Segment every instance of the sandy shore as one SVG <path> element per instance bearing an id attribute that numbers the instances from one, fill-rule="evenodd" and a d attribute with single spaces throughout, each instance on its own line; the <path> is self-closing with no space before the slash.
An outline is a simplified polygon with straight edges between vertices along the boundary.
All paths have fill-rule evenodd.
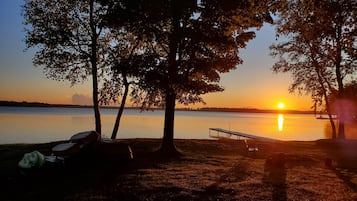
<path id="1" fill-rule="evenodd" d="M 94 150 L 75 159 L 69 164 L 65 166 L 50 166 L 22 175 L 16 165 L 24 153 L 35 150 L 48 154 L 50 149 L 55 143 L 35 145 L 0 145 L 0 184 L 1 200 L 120 200 L 210 200 L 357 200 L 357 141 L 342 141 L 334 142 L 327 140 L 308 142 L 273 142 L 251 141 L 250 144 L 254 144 L 259 148 L 259 152 L 248 152 L 243 141 L 227 140 L 176 140 L 175 144 L 184 156 L 177 159 L 162 159 L 153 153 L 160 145 L 160 140 L 150 139 L 131 139 L 120 142 L 130 145 L 134 153 L 134 160 L 123 160 L 114 146 L 99 154 Z"/>

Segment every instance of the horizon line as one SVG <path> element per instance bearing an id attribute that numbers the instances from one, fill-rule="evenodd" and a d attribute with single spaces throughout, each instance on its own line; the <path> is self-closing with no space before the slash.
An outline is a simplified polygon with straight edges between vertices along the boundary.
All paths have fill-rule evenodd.
<path id="1" fill-rule="evenodd" d="M 227 112 L 238 112 L 261 113 L 302 113 L 315 114 L 314 110 L 309 110 L 287 109 L 268 109 L 248 107 L 200 107 L 196 108 L 186 107 L 178 107 L 174 110 L 198 111 Z M 16 101 L 8 101 L 0 100 L 0 106 L 15 106 L 22 107 L 20 106 L 27 107 L 61 107 L 84 108 L 89 108 L 94 106 L 92 105 L 88 105 L 68 104 L 55 104 L 39 102 L 33 101 L 35 102 L 30 102 L 24 101 L 20 102 Z M 116 109 L 120 106 L 110 105 L 100 105 L 101 108 Z M 145 109 L 143 110 L 163 110 L 163 107 L 153 107 Z M 125 109 L 141 109 L 141 106 L 126 106 Z"/>

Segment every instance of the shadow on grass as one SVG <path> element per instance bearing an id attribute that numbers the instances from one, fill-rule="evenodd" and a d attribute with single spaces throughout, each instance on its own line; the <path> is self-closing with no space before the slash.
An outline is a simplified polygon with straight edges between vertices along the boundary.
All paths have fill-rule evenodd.
<path id="1" fill-rule="evenodd" d="M 339 178 L 357 194 L 357 184 L 352 181 L 351 174 L 357 174 L 357 140 L 319 140 L 316 144 L 325 150 L 328 156 L 325 160 L 325 164 L 327 168 L 331 169 L 336 175 Z"/>
<path id="2" fill-rule="evenodd" d="M 199 191 L 193 192 L 193 197 L 195 198 L 199 198 L 195 200 L 223 200 L 230 201 L 237 200 L 235 197 L 236 194 L 238 189 L 235 189 L 228 187 L 225 185 L 222 186 L 222 184 L 227 184 L 245 180 L 245 179 L 247 175 L 248 168 L 246 163 L 242 161 L 235 163 L 232 167 L 222 173 L 220 177 L 212 184 L 208 186 L 203 190 L 205 191 Z"/>
<path id="3" fill-rule="evenodd" d="M 286 179 L 287 171 L 285 165 L 285 155 L 282 153 L 276 153 L 267 159 L 265 164 L 264 171 L 264 176 L 263 181 L 268 183 L 273 187 L 272 196 L 272 200 L 275 201 L 286 201 L 287 199 L 286 184 Z"/>
<path id="4" fill-rule="evenodd" d="M 356 193 L 357 193 L 357 184 L 352 182 L 350 176 L 346 175 L 346 173 L 344 173 L 342 169 L 331 168 L 332 170 L 336 175 L 339 178 L 344 181 L 344 183 L 348 186 Z M 354 174 L 356 174 L 355 172 Z"/>

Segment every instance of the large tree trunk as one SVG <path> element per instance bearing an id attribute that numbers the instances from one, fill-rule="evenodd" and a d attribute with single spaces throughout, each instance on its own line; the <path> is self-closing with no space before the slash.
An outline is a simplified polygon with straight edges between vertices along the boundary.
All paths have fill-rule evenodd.
<path id="1" fill-rule="evenodd" d="M 90 3 L 90 25 L 92 34 L 91 39 L 92 40 L 91 47 L 91 57 L 92 73 L 92 77 L 93 83 L 92 81 L 93 89 L 92 93 L 93 101 L 93 105 L 95 117 L 95 126 L 96 130 L 100 135 L 101 133 L 101 120 L 99 108 L 98 93 L 98 82 L 97 78 L 98 74 L 97 70 L 97 40 L 98 36 L 96 32 L 96 29 L 93 18 L 94 2 L 95 1 L 91 0 Z"/>
<path id="2" fill-rule="evenodd" d="M 345 139 L 345 127 L 344 120 L 341 120 L 341 118 L 339 118 L 338 131 L 338 138 L 341 139 Z"/>
<path id="3" fill-rule="evenodd" d="M 341 70 L 342 52 L 341 42 L 342 34 L 342 26 L 338 26 L 336 40 L 337 38 L 337 45 L 336 64 L 335 62 L 336 68 L 336 77 L 338 85 L 338 99 L 340 99 L 340 104 L 339 102 L 337 107 L 338 111 L 338 138 L 343 139 L 345 139 L 345 128 L 344 124 L 345 118 L 345 111 L 343 103 L 344 94 L 343 77 L 341 74 Z"/>
<path id="4" fill-rule="evenodd" d="M 93 105 L 95 117 L 95 128 L 97 133 L 101 134 L 101 120 L 99 107 L 98 94 L 98 89 L 97 74 L 97 70 L 96 63 L 94 64 L 92 64 L 92 68 L 93 84 L 93 94 L 92 92 L 93 100 Z"/>
<path id="5" fill-rule="evenodd" d="M 115 123 L 111 137 L 111 139 L 116 139 L 118 130 L 119 128 L 120 122 L 122 115 L 122 114 L 124 110 L 127 97 L 129 89 L 129 83 L 128 85 L 127 81 L 125 76 L 124 79 L 125 85 L 124 83 L 125 90 L 122 98 L 120 107 L 118 111 Z"/>
<path id="6" fill-rule="evenodd" d="M 335 123 L 332 116 L 332 111 L 331 111 L 329 102 L 325 97 L 325 102 L 326 106 L 329 119 L 330 125 L 331 125 L 332 133 L 332 139 L 336 139 L 336 135 L 337 136 Z"/>
<path id="7" fill-rule="evenodd" d="M 161 147 L 159 151 L 161 154 L 167 157 L 174 157 L 179 156 L 179 152 L 176 149 L 174 142 L 174 122 L 175 108 L 176 94 L 171 83 L 172 79 L 176 79 L 176 73 L 177 65 L 176 58 L 178 50 L 178 41 L 176 33 L 179 26 L 179 22 L 177 14 L 177 10 L 171 10 L 172 16 L 172 20 L 171 33 L 169 37 L 169 47 L 168 62 L 169 60 L 168 69 L 168 73 L 167 86 L 165 92 L 165 112 L 164 129 L 164 133 Z"/>
<path id="8" fill-rule="evenodd" d="M 175 105 L 176 96 L 175 94 L 172 90 L 168 90 L 166 93 L 165 113 L 164 126 L 164 133 L 161 147 L 159 151 L 164 155 L 167 156 L 174 157 L 179 155 L 179 153 L 176 149 L 175 145 L 174 144 L 174 125 Z"/>

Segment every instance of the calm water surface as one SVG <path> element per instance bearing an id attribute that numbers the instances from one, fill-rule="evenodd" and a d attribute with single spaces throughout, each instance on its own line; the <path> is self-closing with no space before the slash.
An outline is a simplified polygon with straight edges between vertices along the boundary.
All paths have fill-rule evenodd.
<path id="1" fill-rule="evenodd" d="M 314 115 L 288 114 L 246 113 L 212 112 L 186 111 L 176 111 L 175 122 L 175 138 L 188 139 L 209 139 L 209 128 L 219 128 L 278 139 L 285 140 L 313 140 L 326 138 L 329 128 L 328 120 L 316 120 Z M 77 132 L 94 129 L 94 120 L 92 108 L 43 108 L 21 107 L 0 107 L 0 144 L 17 143 L 35 143 L 69 139 L 69 137 Z M 143 111 L 131 110 L 125 110 L 119 130 L 118 138 L 161 138 L 163 133 L 164 111 Z M 103 136 L 110 137 L 117 111 L 116 109 L 101 109 Z"/>

